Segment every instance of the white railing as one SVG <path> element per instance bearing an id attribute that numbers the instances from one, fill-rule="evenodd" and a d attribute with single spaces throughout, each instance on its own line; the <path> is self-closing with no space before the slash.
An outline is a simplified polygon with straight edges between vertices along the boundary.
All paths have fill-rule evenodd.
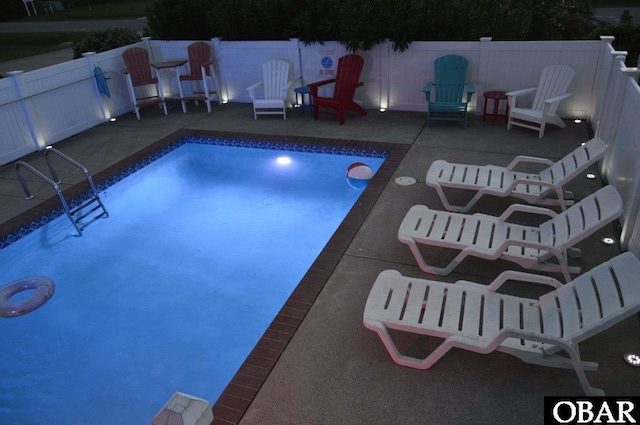
<path id="1" fill-rule="evenodd" d="M 624 66 L 625 52 L 616 52 L 612 46 L 613 37 L 603 37 L 599 40 L 565 41 L 497 42 L 487 37 L 475 42 L 413 42 L 405 52 L 394 52 L 390 43 L 384 43 L 367 52 L 358 52 L 366 59 L 361 79 L 366 83 L 356 93 L 356 100 L 366 108 L 408 111 L 426 111 L 426 103 L 421 89 L 427 81 L 433 81 L 433 60 L 445 54 L 459 54 L 469 59 L 468 80 L 475 84 L 477 93 L 471 104 L 472 112 L 481 113 L 482 93 L 492 90 L 510 90 L 536 86 L 543 67 L 548 65 L 567 64 L 577 72 L 569 89 L 573 96 L 561 104 L 558 114 L 565 118 L 589 119 L 597 135 L 607 143 L 608 152 L 601 164 L 602 175 L 619 190 L 626 202 L 623 216 L 622 247 L 640 255 L 640 197 L 638 193 L 640 177 L 640 89 L 636 81 L 638 69 Z M 84 58 L 26 73 L 15 71 L 0 82 L 0 164 L 4 164 L 132 110 L 123 73 L 122 52 L 131 45 L 99 54 L 87 53 Z M 305 45 L 297 40 L 232 42 L 215 38 L 210 41 L 214 52 L 222 99 L 229 102 L 250 102 L 246 87 L 261 79 L 261 66 L 265 61 L 276 58 L 290 61 L 294 82 L 293 88 L 330 77 L 339 58 L 348 52 L 337 42 Z M 144 38 L 137 45 L 147 48 L 153 62 L 184 59 L 189 41 L 161 41 Z M 94 75 L 96 65 L 106 73 L 111 96 L 107 97 L 99 92 Z M 162 89 L 167 97 L 176 96 L 177 88 L 170 70 L 163 70 Z M 296 101 L 291 93 L 290 102 Z"/>

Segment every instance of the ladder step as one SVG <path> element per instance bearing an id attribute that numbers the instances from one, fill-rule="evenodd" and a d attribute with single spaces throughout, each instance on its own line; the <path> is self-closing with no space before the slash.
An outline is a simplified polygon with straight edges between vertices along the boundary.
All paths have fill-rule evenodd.
<path id="1" fill-rule="evenodd" d="M 98 198 L 94 197 L 70 211 L 71 214 L 73 215 L 82 210 L 86 208 L 92 204 L 96 202 L 99 202 Z"/>
<path id="2" fill-rule="evenodd" d="M 88 216 L 92 214 L 94 212 L 100 209 L 102 209 L 100 205 L 95 206 L 95 207 L 76 218 L 75 219 L 76 222 L 78 223 Z M 103 211 L 101 214 L 102 215 L 105 213 L 104 208 Z"/>

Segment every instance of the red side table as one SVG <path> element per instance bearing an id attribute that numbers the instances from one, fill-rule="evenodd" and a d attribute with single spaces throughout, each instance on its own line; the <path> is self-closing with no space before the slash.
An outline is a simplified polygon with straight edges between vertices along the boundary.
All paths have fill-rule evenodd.
<path id="1" fill-rule="evenodd" d="M 483 94 L 484 98 L 483 121 L 485 121 L 487 115 L 493 116 L 492 125 L 494 125 L 498 117 L 504 117 L 504 121 L 506 124 L 509 111 L 509 106 L 507 102 L 505 113 L 503 114 L 499 114 L 499 107 L 502 100 L 507 100 L 506 92 L 500 91 L 488 91 Z M 493 99 L 493 112 L 488 114 L 487 113 L 487 104 L 489 99 Z"/>

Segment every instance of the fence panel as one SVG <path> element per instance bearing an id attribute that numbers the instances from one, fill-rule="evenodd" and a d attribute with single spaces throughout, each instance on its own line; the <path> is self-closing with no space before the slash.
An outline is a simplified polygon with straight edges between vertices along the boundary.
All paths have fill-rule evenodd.
<path id="1" fill-rule="evenodd" d="M 19 95 L 15 79 L 10 77 L 8 78 L 0 79 L 0 127 L 3 131 L 0 131 L 0 164 L 4 164 L 28 154 L 35 150 L 36 146 L 30 133 L 29 126 L 24 109 L 26 106 Z"/>

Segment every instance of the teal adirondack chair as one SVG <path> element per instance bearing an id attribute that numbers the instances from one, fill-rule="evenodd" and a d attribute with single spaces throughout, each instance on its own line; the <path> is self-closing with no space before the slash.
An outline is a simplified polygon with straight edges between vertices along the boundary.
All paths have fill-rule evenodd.
<path id="1" fill-rule="evenodd" d="M 435 82 L 430 82 L 425 85 L 423 89 L 428 104 L 427 127 L 432 120 L 457 121 L 463 121 L 466 129 L 467 106 L 476 90 L 471 82 L 466 82 L 466 77 L 468 61 L 466 58 L 456 55 L 447 55 L 439 58 L 434 61 L 434 74 Z M 466 87 L 466 100 L 463 100 L 465 92 Z M 434 100 L 432 100 L 432 90 L 434 93 Z"/>

